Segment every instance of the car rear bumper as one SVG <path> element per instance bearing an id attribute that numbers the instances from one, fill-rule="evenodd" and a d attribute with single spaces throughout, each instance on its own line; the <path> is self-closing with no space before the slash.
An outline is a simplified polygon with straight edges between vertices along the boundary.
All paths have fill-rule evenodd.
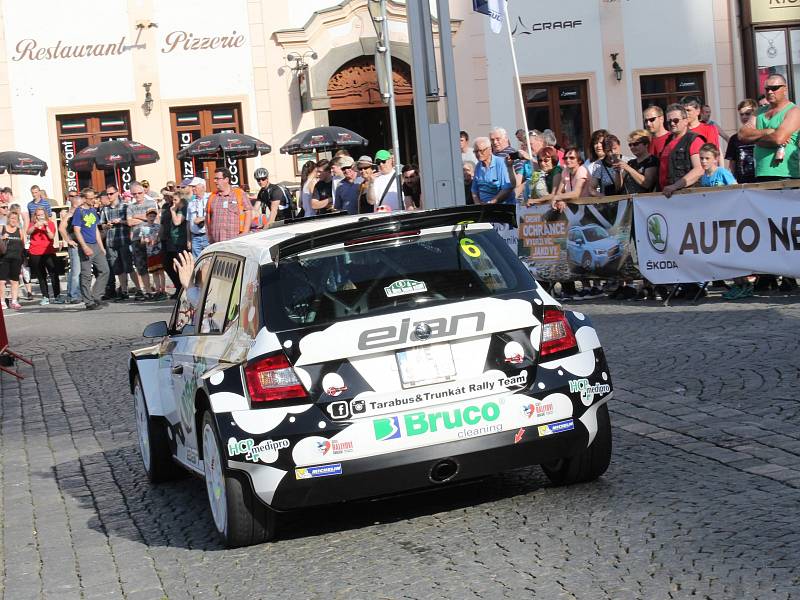
<path id="1" fill-rule="evenodd" d="M 276 510 L 286 510 L 350 500 L 371 498 L 442 486 L 526 466 L 539 464 L 576 454 L 586 447 L 589 437 L 588 431 L 578 419 L 574 419 L 574 429 L 558 433 L 540 436 L 537 425 L 514 431 L 507 431 L 475 438 L 380 455 L 367 458 L 328 463 L 334 475 L 297 479 L 296 471 L 287 473 L 278 486 L 269 505 Z M 438 483 L 432 480 L 433 470 L 443 461 L 451 461 L 441 473 L 446 474 L 456 470 L 446 481 Z"/>

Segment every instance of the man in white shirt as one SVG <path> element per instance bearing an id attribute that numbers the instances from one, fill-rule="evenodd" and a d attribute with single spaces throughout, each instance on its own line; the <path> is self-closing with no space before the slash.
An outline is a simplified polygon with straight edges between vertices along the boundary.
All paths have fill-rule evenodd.
<path id="1" fill-rule="evenodd" d="M 199 177 L 194 177 L 187 184 L 192 187 L 192 197 L 187 206 L 187 219 L 189 223 L 191 237 L 192 253 L 195 259 L 208 244 L 207 234 L 205 224 L 205 216 L 208 199 L 210 195 L 206 190 L 206 184 L 205 180 Z"/>
<path id="2" fill-rule="evenodd" d="M 367 193 L 367 202 L 375 207 L 375 211 L 387 210 L 394 211 L 404 209 L 399 192 L 399 185 L 394 168 L 394 158 L 389 150 L 380 150 L 376 153 L 374 162 L 378 167 L 378 174 L 370 181 Z"/>

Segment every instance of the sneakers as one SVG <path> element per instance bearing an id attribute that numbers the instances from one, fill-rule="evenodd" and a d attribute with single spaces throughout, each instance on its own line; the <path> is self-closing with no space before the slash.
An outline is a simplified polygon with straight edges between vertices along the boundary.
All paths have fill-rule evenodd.
<path id="1" fill-rule="evenodd" d="M 41 306 L 45 306 L 50 304 L 50 301 L 48 297 L 44 297 L 39 301 L 39 305 Z"/>
<path id="2" fill-rule="evenodd" d="M 113 302 L 117 303 L 129 300 L 129 294 L 126 292 L 119 292 Z"/>
<path id="3" fill-rule="evenodd" d="M 64 297 L 60 296 L 57 296 L 53 301 L 54 304 L 62 305 L 67 303 L 67 301 Z"/>
<path id="4" fill-rule="evenodd" d="M 88 304 L 85 306 L 85 310 L 90 310 L 88 311 L 101 309 L 103 307 L 98 303 L 91 303 L 93 304 Z"/>
<path id="5" fill-rule="evenodd" d="M 141 290 L 137 290 L 133 298 L 135 302 L 139 302 L 147 300 L 145 295 Z"/>
<path id="6" fill-rule="evenodd" d="M 162 301 L 167 299 L 167 295 L 166 292 L 162 291 L 155 294 L 154 295 L 152 299 L 155 301 Z"/>
<path id="7" fill-rule="evenodd" d="M 82 300 L 78 298 L 70 298 L 67 303 L 70 304 L 78 304 L 82 303 Z"/>

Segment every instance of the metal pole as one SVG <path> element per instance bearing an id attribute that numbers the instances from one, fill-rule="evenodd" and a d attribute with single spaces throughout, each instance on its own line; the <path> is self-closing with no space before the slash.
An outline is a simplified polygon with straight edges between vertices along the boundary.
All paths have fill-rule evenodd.
<path id="1" fill-rule="evenodd" d="M 511 54 L 515 77 L 515 85 L 517 93 L 517 98 L 521 109 L 523 124 L 525 131 L 525 140 L 529 162 L 533 165 L 533 158 L 531 155 L 530 139 L 527 118 L 519 73 L 513 38 L 510 25 L 510 19 L 507 5 L 504 11 L 506 28 L 510 46 Z"/>
<path id="2" fill-rule="evenodd" d="M 379 0 L 380 4 L 380 13 L 382 37 L 384 52 L 385 71 L 387 75 L 387 84 L 388 102 L 391 134 L 392 138 L 392 147 L 394 158 L 395 180 L 397 186 L 398 202 L 401 209 L 404 209 L 404 200 L 402 194 L 402 189 L 399 146 L 399 139 L 397 127 L 396 107 L 393 83 L 393 75 L 386 3 L 387 0 Z"/>

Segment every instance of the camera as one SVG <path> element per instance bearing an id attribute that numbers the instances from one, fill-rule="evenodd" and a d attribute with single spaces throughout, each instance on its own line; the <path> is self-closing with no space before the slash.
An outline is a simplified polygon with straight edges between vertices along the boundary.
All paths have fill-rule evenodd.
<path id="1" fill-rule="evenodd" d="M 517 151 L 515 151 L 508 154 L 508 157 L 513 160 L 519 160 L 521 157 L 520 153 Z"/>

